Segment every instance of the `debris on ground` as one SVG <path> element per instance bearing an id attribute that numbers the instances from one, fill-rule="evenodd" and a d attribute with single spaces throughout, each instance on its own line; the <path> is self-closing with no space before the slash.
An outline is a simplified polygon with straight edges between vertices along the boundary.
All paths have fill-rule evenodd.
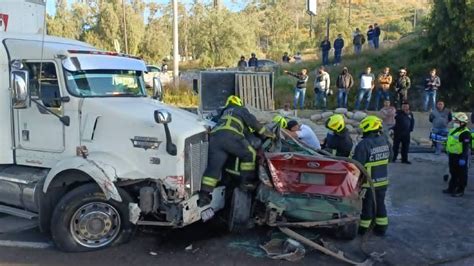
<path id="1" fill-rule="evenodd" d="M 156 256 L 159 255 L 155 252 L 151 251 L 150 250 L 149 255 L 154 256 Z"/>
<path id="2" fill-rule="evenodd" d="M 267 254 L 268 257 L 274 259 L 282 259 L 294 262 L 303 259 L 306 251 L 303 245 L 297 241 L 290 238 L 285 239 L 274 238 L 265 244 L 260 246 Z"/>
<path id="3" fill-rule="evenodd" d="M 185 248 L 185 251 L 192 251 L 193 249 L 193 245 L 192 244 L 188 246 Z"/>

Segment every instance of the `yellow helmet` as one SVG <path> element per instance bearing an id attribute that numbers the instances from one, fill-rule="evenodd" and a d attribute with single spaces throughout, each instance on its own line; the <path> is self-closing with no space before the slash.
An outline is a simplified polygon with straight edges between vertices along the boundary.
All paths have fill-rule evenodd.
<path id="1" fill-rule="evenodd" d="M 462 112 L 459 112 L 454 114 L 453 120 L 458 121 L 462 123 L 466 123 L 467 124 L 469 119 L 467 115 L 466 114 Z"/>
<path id="2" fill-rule="evenodd" d="M 280 128 L 286 128 L 287 124 L 287 120 L 282 116 L 281 115 L 277 115 L 271 120 L 275 123 L 276 123 L 280 125 Z"/>
<path id="3" fill-rule="evenodd" d="M 233 95 L 229 96 L 226 102 L 226 106 L 230 105 L 228 104 L 233 104 L 239 106 L 243 106 L 242 100 L 237 96 Z"/>
<path id="4" fill-rule="evenodd" d="M 325 124 L 327 128 L 335 132 L 341 132 L 345 127 L 345 123 L 343 115 L 339 114 L 335 114 L 333 115 L 327 119 L 326 124 Z"/>
<path id="5" fill-rule="evenodd" d="M 363 133 L 379 130 L 382 128 L 382 123 L 381 119 L 376 116 L 372 115 L 369 115 L 361 121 L 359 127 L 362 129 Z"/>

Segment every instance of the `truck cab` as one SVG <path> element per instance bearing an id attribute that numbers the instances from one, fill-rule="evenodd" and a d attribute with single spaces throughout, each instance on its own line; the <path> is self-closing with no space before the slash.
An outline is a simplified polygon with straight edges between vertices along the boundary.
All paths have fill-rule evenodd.
<path id="1" fill-rule="evenodd" d="M 102 51 L 82 42 L 38 34 L 10 33 L 0 32 L 0 115 L 2 123 L 0 130 L 0 212 L 38 220 L 41 230 L 50 233 L 55 244 L 61 249 L 67 251 L 88 251 L 126 242 L 133 234 L 135 226 L 141 224 L 174 227 L 182 227 L 200 220 L 202 212 L 210 208 L 216 211 L 223 208 L 224 187 L 216 189 L 211 204 L 202 208 L 197 204 L 202 175 L 207 163 L 208 140 L 206 122 L 194 114 L 162 103 L 147 96 L 143 78 L 146 68 L 144 62 L 138 58 L 122 54 Z"/>

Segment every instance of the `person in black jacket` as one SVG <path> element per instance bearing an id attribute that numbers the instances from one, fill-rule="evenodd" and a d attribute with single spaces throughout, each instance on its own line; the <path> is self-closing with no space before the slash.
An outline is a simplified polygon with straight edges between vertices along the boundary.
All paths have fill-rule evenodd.
<path id="1" fill-rule="evenodd" d="M 331 131 L 328 133 L 322 148 L 325 150 L 327 150 L 337 156 L 345 157 L 349 157 L 352 151 L 353 143 L 350 133 L 345 126 L 344 116 L 340 114 L 335 114 L 328 118 L 325 124 L 326 128 L 327 128 Z"/>
<path id="2" fill-rule="evenodd" d="M 341 34 L 338 34 L 337 39 L 336 38 L 333 44 L 334 46 L 334 65 L 339 65 L 341 62 L 342 49 L 344 48 L 344 39 L 343 39 Z"/>
<path id="3" fill-rule="evenodd" d="M 228 99 L 225 108 L 221 111 L 219 119 L 216 126 L 210 133 L 208 163 L 203 175 L 198 205 L 202 207 L 209 204 L 212 199 L 211 193 L 221 180 L 221 173 L 229 156 L 234 156 L 239 158 L 240 163 L 239 165 L 240 175 L 243 181 L 249 181 L 256 177 L 256 152 L 247 139 L 246 136 L 250 128 L 254 130 L 258 135 L 275 138 L 275 135 L 257 121 L 256 117 L 249 112 L 244 106 L 240 98 L 232 94 Z"/>
<path id="4" fill-rule="evenodd" d="M 407 164 L 412 164 L 408 159 L 408 154 L 410 142 L 411 139 L 410 134 L 413 130 L 415 121 L 412 113 L 411 113 L 409 104 L 405 101 L 402 105 L 402 109 L 397 111 L 395 118 L 395 124 L 393 128 L 394 133 L 393 148 L 393 162 L 395 162 L 397 158 L 399 149 L 401 143 L 401 154 L 402 158 L 401 162 Z"/>
<path id="5" fill-rule="evenodd" d="M 253 67 L 257 68 L 258 66 L 258 57 L 257 59 L 255 53 L 251 53 L 251 57 L 248 61 L 248 67 Z"/>
<path id="6" fill-rule="evenodd" d="M 239 70 L 246 70 L 244 69 L 248 66 L 244 56 L 241 56 L 239 61 L 238 62 L 237 66 Z"/>
<path id="7" fill-rule="evenodd" d="M 331 48 L 331 44 L 328 38 L 329 37 L 325 37 L 325 39 L 321 42 L 320 46 L 322 53 L 322 63 L 325 67 L 326 66 L 329 64 L 329 52 Z"/>
<path id="8" fill-rule="evenodd" d="M 384 236 L 389 223 L 385 203 L 385 195 L 389 184 L 388 165 L 392 155 L 390 145 L 385 135 L 381 133 L 382 127 L 382 121 L 376 116 L 370 115 L 362 120 L 359 127 L 363 133 L 362 139 L 355 148 L 353 159 L 361 163 L 370 174 L 373 184 L 373 191 L 368 180 L 362 186 L 366 191 L 365 195 L 363 199 L 363 203 L 359 226 L 359 234 L 363 235 L 367 232 L 373 222 L 375 222 L 374 231 L 376 235 Z"/>
<path id="9" fill-rule="evenodd" d="M 302 69 L 300 73 L 293 73 L 286 70 L 283 72 L 285 73 L 292 76 L 298 78 L 295 89 L 294 104 L 294 109 L 297 109 L 297 104 L 299 100 L 300 109 L 304 109 L 304 103 L 307 84 L 308 78 L 309 78 L 307 74 L 307 69 Z"/>

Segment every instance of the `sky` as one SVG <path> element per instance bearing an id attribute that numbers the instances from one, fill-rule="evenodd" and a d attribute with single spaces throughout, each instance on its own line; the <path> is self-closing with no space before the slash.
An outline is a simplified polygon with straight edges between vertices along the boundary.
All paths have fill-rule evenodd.
<path id="1" fill-rule="evenodd" d="M 232 10 L 238 10 L 240 5 L 240 8 L 245 1 L 225 0 L 221 0 L 224 5 L 228 8 Z M 47 12 L 48 14 L 53 15 L 55 12 L 55 0 L 46 0 Z M 152 2 L 160 3 L 163 4 L 168 3 L 172 0 L 144 0 L 145 3 Z M 192 0 L 179 0 L 180 3 L 185 3 L 187 4 L 192 2 Z M 67 0 L 69 4 L 70 3 L 72 3 L 76 0 Z M 209 2 L 212 0 L 206 0 Z"/>

